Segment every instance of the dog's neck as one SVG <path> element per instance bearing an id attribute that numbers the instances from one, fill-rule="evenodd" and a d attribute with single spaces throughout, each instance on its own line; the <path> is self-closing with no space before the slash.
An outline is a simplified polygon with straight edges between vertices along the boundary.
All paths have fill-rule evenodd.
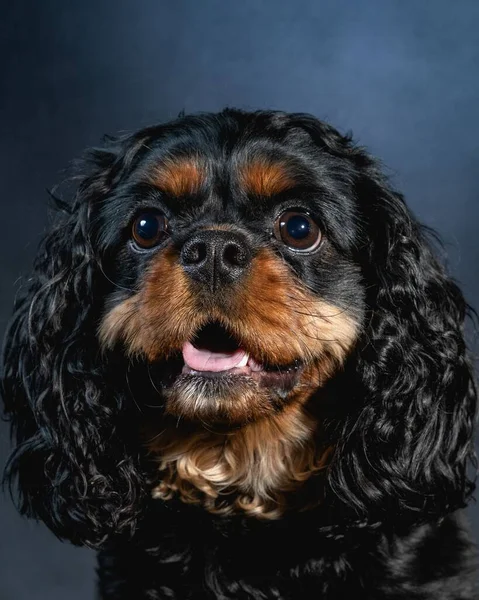
<path id="1" fill-rule="evenodd" d="M 158 460 L 160 481 L 153 491 L 154 497 L 166 500 L 176 495 L 186 503 L 199 504 L 211 513 L 222 514 L 241 513 L 262 518 L 272 519 L 279 518 L 287 508 L 290 493 L 297 490 L 312 474 L 325 466 L 327 455 L 316 448 L 315 435 L 317 424 L 314 418 L 307 414 L 301 405 L 289 407 L 279 414 L 226 433 L 215 432 L 203 428 L 184 430 L 180 427 L 168 427 L 148 443 L 148 448 Z"/>

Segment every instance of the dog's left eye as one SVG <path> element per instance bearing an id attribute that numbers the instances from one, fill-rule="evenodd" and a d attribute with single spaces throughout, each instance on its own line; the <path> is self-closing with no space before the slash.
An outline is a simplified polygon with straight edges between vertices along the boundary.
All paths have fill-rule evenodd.
<path id="1" fill-rule="evenodd" d="M 276 219 L 274 226 L 274 234 L 277 239 L 296 252 L 310 252 L 318 248 L 322 238 L 321 231 L 318 226 L 310 216 L 302 212 L 290 210 L 283 213 Z"/>
<path id="2" fill-rule="evenodd" d="M 159 244 L 167 234 L 168 223 L 167 219 L 163 214 L 156 212 L 143 212 L 135 220 L 132 227 L 132 236 L 137 245 L 143 248 L 151 248 Z"/>

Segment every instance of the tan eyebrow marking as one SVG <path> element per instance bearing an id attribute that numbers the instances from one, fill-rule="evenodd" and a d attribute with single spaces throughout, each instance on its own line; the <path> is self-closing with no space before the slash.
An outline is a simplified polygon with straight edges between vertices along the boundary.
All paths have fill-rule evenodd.
<path id="1" fill-rule="evenodd" d="M 289 174 L 284 163 L 267 158 L 262 157 L 249 161 L 240 167 L 239 174 L 239 179 L 241 184 L 247 193 L 260 196 L 270 197 L 294 186 L 294 180 Z"/>
<path id="2" fill-rule="evenodd" d="M 204 167 L 196 157 L 180 157 L 178 158 L 170 158 L 155 168 L 150 178 L 150 182 L 171 196 L 178 197 L 195 194 L 199 192 L 206 179 L 206 173 Z"/>

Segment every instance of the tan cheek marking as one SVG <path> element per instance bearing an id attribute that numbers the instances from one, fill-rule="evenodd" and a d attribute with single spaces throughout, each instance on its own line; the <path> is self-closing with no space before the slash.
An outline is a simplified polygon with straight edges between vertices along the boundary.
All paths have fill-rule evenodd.
<path id="1" fill-rule="evenodd" d="M 266 158 L 260 158 L 250 161 L 239 168 L 239 180 L 246 193 L 259 196 L 269 197 L 277 194 L 289 188 L 293 187 L 294 181 L 288 173 L 285 165 L 280 162 L 275 162 Z"/>
<path id="2" fill-rule="evenodd" d="M 197 194 L 201 189 L 206 179 L 206 170 L 197 157 L 182 157 L 177 159 L 169 159 L 157 166 L 150 175 L 149 180 L 152 184 L 159 188 L 167 194 L 174 197 L 178 197 Z"/>
<path id="3" fill-rule="evenodd" d="M 149 268 L 140 291 L 114 308 L 104 316 L 99 329 L 99 339 L 104 348 L 112 347 L 116 341 L 123 341 L 129 354 L 143 354 L 150 360 L 165 358 L 175 350 L 179 350 L 199 317 L 195 308 L 195 303 L 189 289 L 188 282 L 183 270 L 177 261 L 177 253 L 171 248 L 165 250 Z"/>
<path id="4" fill-rule="evenodd" d="M 331 304 L 315 296 L 297 279 L 293 276 L 289 268 L 270 250 L 264 249 L 254 259 L 248 278 L 237 295 L 238 317 L 238 335 L 242 330 L 259 356 L 264 355 L 269 361 L 284 364 L 300 358 L 307 362 L 315 362 L 318 358 L 327 359 L 342 363 L 347 353 L 355 342 L 358 332 L 358 325 L 355 319 L 345 310 Z"/>
<path id="5" fill-rule="evenodd" d="M 125 300 L 105 314 L 99 326 L 98 335 L 101 347 L 105 348 L 112 348 L 119 338 L 123 336 L 130 328 L 131 321 L 134 320 L 137 312 L 137 307 L 140 302 L 140 298 L 138 294 Z"/>

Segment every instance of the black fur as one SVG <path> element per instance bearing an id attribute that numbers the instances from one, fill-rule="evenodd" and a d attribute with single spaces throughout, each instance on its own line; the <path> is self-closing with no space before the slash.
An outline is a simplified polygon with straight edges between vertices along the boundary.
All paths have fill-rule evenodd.
<path id="1" fill-rule="evenodd" d="M 380 599 L 474 599 L 474 549 L 455 513 L 466 505 L 474 488 L 467 465 L 475 465 L 472 439 L 476 412 L 476 390 L 462 332 L 467 306 L 459 289 L 435 257 L 427 235 L 408 210 L 401 195 L 392 190 L 375 160 L 331 127 L 307 115 L 227 110 L 217 115 L 190 116 L 119 139 L 90 153 L 73 203 L 62 203 L 57 226 L 46 238 L 36 260 L 34 271 L 17 302 L 4 347 L 3 397 L 16 444 L 5 473 L 22 514 L 42 520 L 60 538 L 99 549 L 99 576 L 102 598 L 120 600 L 168 598 L 261 599 L 355 598 Z M 151 191 L 139 185 L 136 173 L 174 145 L 198 150 L 211 157 L 230 152 L 239 137 L 252 146 L 269 143 L 308 163 L 322 198 L 313 206 L 329 237 L 335 265 L 321 264 L 321 278 L 313 260 L 284 256 L 314 292 L 365 314 L 362 335 L 344 368 L 327 386 L 325 400 L 318 408 L 324 443 L 336 447 L 331 464 L 317 489 L 325 496 L 320 508 L 267 524 L 238 517 L 219 518 L 179 503 L 152 501 L 148 493 L 153 470 L 138 440 L 139 410 L 132 387 L 141 386 L 147 395 L 143 364 L 128 364 L 121 352 L 101 353 L 96 335 L 103 308 L 136 282 L 145 267 L 144 258 L 127 253 L 125 227 L 131 219 L 132 203 L 145 203 Z M 177 215 L 179 229 L 187 230 L 210 214 L 199 207 Z M 269 208 L 238 210 L 259 240 L 260 224 Z"/>

